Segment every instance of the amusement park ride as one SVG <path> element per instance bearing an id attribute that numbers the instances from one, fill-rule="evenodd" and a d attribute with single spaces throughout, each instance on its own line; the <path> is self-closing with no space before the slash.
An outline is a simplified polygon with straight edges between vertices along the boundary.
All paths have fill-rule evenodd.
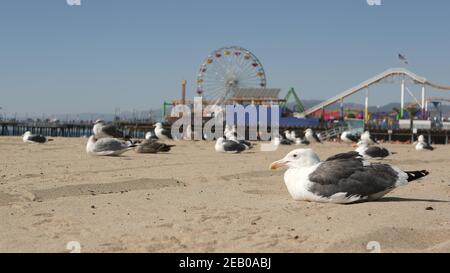
<path id="1" fill-rule="evenodd" d="M 197 84 L 197 95 L 202 96 L 206 104 L 220 104 L 227 103 L 234 95 L 235 89 L 246 88 L 266 88 L 267 81 L 265 72 L 261 63 L 255 55 L 248 50 L 241 47 L 233 46 L 221 48 L 212 52 L 208 55 L 200 66 L 196 82 Z"/>
<path id="2" fill-rule="evenodd" d="M 271 106 L 269 105 L 279 105 L 286 108 L 286 103 L 292 95 L 295 100 L 294 110 L 299 111 L 304 111 L 303 105 L 293 89 L 289 90 L 288 94 L 284 100 L 278 97 L 281 89 L 267 88 L 267 83 L 266 74 L 262 64 L 256 56 L 250 51 L 244 48 L 236 46 L 228 46 L 216 50 L 210 53 L 204 60 L 200 66 L 197 76 L 196 83 L 196 95 L 202 98 L 203 105 L 217 105 L 221 106 L 229 104 L 236 104 L 247 105 L 249 104 Z M 182 94 L 181 99 L 163 103 L 163 118 L 168 114 L 167 107 L 173 106 L 179 104 L 192 106 L 193 100 L 186 100 L 186 81 L 182 81 Z"/>
<path id="3" fill-rule="evenodd" d="M 449 98 L 435 97 L 430 97 L 426 99 L 426 107 L 428 110 L 428 104 L 430 103 L 434 106 L 435 110 L 436 111 L 430 111 L 426 110 L 431 120 L 433 112 L 437 113 L 435 114 L 433 118 L 436 122 L 436 127 L 440 127 L 441 129 L 445 129 L 449 130 L 450 129 L 450 125 L 448 122 L 444 122 L 443 118 L 442 103 L 445 102 L 450 103 L 450 99 Z"/>
<path id="4" fill-rule="evenodd" d="M 400 108 L 396 119 L 401 120 L 406 118 L 408 105 L 405 101 L 406 93 L 411 96 L 420 110 L 420 115 L 423 120 L 428 118 L 428 106 L 430 102 L 438 109 L 442 101 L 450 101 L 444 98 L 426 98 L 427 87 L 442 90 L 450 90 L 450 86 L 433 83 L 422 77 L 404 68 L 391 68 L 343 92 L 308 109 L 305 109 L 300 99 L 292 87 L 284 98 L 279 98 L 280 89 L 267 88 L 267 80 L 265 71 L 261 62 L 252 52 L 244 48 L 236 46 L 229 46 L 212 51 L 202 62 L 198 71 L 196 82 L 196 94 L 203 99 L 201 104 L 219 106 L 239 104 L 244 105 L 252 104 L 270 106 L 279 105 L 283 113 L 288 107 L 288 101 L 293 98 L 293 109 L 289 111 L 296 120 L 291 120 L 289 126 L 301 126 L 303 120 L 326 120 L 325 108 L 337 103 L 341 104 L 339 118 L 345 118 L 344 99 L 362 91 L 365 93 L 364 110 L 356 114 L 356 118 L 362 118 L 361 124 L 368 124 L 371 114 L 369 110 L 369 94 L 371 86 L 381 83 L 400 82 Z M 181 99 L 164 102 L 163 109 L 163 119 L 168 115 L 167 107 L 181 104 L 193 107 L 193 100 L 186 100 L 186 81 L 182 81 Z M 420 99 L 417 99 L 413 92 L 409 89 L 408 85 L 419 85 L 421 89 Z"/>
<path id="5" fill-rule="evenodd" d="M 427 104 L 425 99 L 426 95 L 426 86 L 441 90 L 450 90 L 450 86 L 437 84 L 432 83 L 425 78 L 417 75 L 410 71 L 404 68 L 391 68 L 375 76 L 368 80 L 363 82 L 358 85 L 347 90 L 315 106 L 308 109 L 302 113 L 302 116 L 309 116 L 323 109 L 328 106 L 338 102 L 340 102 L 342 109 L 344 99 L 352 95 L 361 91 L 365 91 L 365 121 L 367 122 L 369 115 L 368 109 L 369 105 L 369 90 L 370 86 L 383 82 L 395 82 L 396 79 L 400 79 L 401 86 L 400 91 L 400 118 L 402 119 L 405 115 L 406 104 L 405 103 L 405 91 L 407 91 L 414 99 L 421 109 L 422 117 L 424 119 L 426 118 Z M 421 101 L 418 100 L 406 85 L 408 82 L 417 85 L 421 85 Z"/>

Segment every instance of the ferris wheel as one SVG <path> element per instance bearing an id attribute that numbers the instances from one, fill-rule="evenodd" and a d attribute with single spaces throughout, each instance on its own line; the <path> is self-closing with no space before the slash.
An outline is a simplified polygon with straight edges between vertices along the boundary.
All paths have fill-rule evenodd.
<path id="1" fill-rule="evenodd" d="M 266 77 L 264 69 L 262 65 L 255 55 L 248 50 L 237 46 L 230 46 L 221 48 L 210 53 L 201 65 L 199 71 L 197 78 L 197 94 L 203 97 L 204 101 L 209 104 L 222 104 L 234 96 L 235 91 L 239 88 L 266 88 Z"/>

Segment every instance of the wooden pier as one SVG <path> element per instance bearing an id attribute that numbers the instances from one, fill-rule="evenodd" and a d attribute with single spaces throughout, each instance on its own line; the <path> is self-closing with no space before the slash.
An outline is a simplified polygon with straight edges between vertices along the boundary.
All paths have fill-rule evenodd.
<path id="1" fill-rule="evenodd" d="M 72 123 L 55 123 L 35 122 L 31 123 L 23 122 L 8 122 L 0 121 L 0 136 L 22 136 L 26 131 L 30 131 L 34 134 L 40 134 L 51 137 L 87 137 L 91 135 L 93 124 L 88 122 Z M 416 141 L 418 135 L 424 135 L 427 140 L 431 143 L 438 144 L 449 144 L 450 131 L 446 130 L 418 130 L 416 135 L 410 130 L 395 129 L 397 130 L 379 129 L 370 129 L 371 134 L 378 139 L 387 142 L 412 142 Z M 142 122 L 119 121 L 114 124 L 127 135 L 133 138 L 144 138 L 146 133 L 154 127 L 154 123 Z M 280 128 L 280 133 L 287 129 L 290 130 L 303 131 L 307 128 L 287 128 Z M 319 128 L 313 128 L 318 132 L 323 131 Z"/>
<path id="2" fill-rule="evenodd" d="M 39 134 L 51 137 L 86 137 L 91 135 L 92 133 L 93 124 L 88 122 L 72 123 L 58 123 L 36 122 L 26 122 L 4 121 L 0 121 L 0 136 L 22 136 L 27 130 L 35 134 Z M 148 131 L 154 126 L 154 123 L 141 123 L 121 121 L 114 124 L 126 134 L 134 138 L 143 138 Z"/>

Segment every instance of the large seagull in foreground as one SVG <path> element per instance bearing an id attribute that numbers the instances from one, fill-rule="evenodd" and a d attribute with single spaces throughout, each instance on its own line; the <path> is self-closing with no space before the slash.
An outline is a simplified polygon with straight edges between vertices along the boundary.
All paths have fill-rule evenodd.
<path id="1" fill-rule="evenodd" d="M 421 178 L 429 174 L 427 170 L 417 171 L 403 171 L 396 167 L 385 164 L 366 162 L 357 152 L 352 152 L 345 154 L 336 155 L 329 159 L 322 162 L 312 149 L 298 149 L 289 153 L 282 159 L 271 164 L 270 168 L 274 170 L 285 166 L 289 167 L 284 176 L 284 181 L 290 194 L 294 200 L 301 200 L 317 202 L 321 202 L 345 204 L 366 201 L 371 201 L 378 200 L 391 191 L 400 186 L 406 185 L 410 182 Z"/>

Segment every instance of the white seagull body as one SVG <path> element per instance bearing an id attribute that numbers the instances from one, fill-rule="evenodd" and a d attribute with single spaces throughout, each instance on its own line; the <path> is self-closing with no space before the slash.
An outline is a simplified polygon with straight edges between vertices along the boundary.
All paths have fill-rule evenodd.
<path id="1" fill-rule="evenodd" d="M 416 148 L 417 151 L 433 151 L 434 149 L 425 139 L 423 135 L 420 135 L 418 139 L 418 142 L 415 148 Z"/>
<path id="2" fill-rule="evenodd" d="M 316 133 L 314 133 L 312 129 L 308 128 L 305 132 L 305 138 L 308 142 L 313 143 L 322 143 L 322 142 Z"/>
<path id="3" fill-rule="evenodd" d="M 358 138 L 350 133 L 349 131 L 344 131 L 341 135 L 340 140 L 341 138 L 341 141 L 347 144 L 351 144 L 356 143 L 358 142 Z"/>
<path id="4" fill-rule="evenodd" d="M 290 131 L 289 130 L 285 130 L 287 131 L 284 131 L 284 135 L 285 139 L 286 139 L 292 142 L 295 142 L 295 138 L 293 139 L 292 140 L 292 135 Z"/>
<path id="5" fill-rule="evenodd" d="M 33 134 L 29 131 L 28 131 L 24 133 L 22 137 L 23 141 L 23 142 L 28 143 L 37 143 L 41 144 L 45 143 L 49 141 L 52 141 L 52 139 L 47 139 L 45 136 L 41 135 L 37 135 Z"/>
<path id="6" fill-rule="evenodd" d="M 153 129 L 151 130 L 145 134 L 145 140 L 158 140 L 158 138 L 155 133 Z"/>
<path id="7" fill-rule="evenodd" d="M 282 159 L 271 164 L 271 169 L 277 169 L 284 166 L 289 167 L 284 176 L 284 181 L 289 192 L 293 199 L 306 201 L 345 204 L 364 201 L 371 201 L 379 199 L 397 187 L 405 185 L 413 181 L 430 174 L 426 171 L 404 172 L 396 167 L 385 164 L 373 163 L 365 161 L 353 151 L 347 154 L 341 154 L 322 162 L 316 154 L 310 149 L 298 149 L 291 152 Z"/>
<path id="8" fill-rule="evenodd" d="M 170 140 L 172 139 L 171 132 L 168 130 L 163 128 L 162 124 L 160 123 L 156 123 L 154 131 L 155 131 L 155 135 L 161 140 Z"/>
<path id="9" fill-rule="evenodd" d="M 361 135 L 360 140 L 369 144 L 370 145 L 377 143 L 379 142 L 374 138 L 371 135 L 369 131 L 366 131 Z"/>
<path id="10" fill-rule="evenodd" d="M 236 137 L 236 134 L 231 131 L 227 131 L 224 135 L 226 139 L 230 139 Z"/>
<path id="11" fill-rule="evenodd" d="M 96 139 L 95 136 L 90 136 L 88 140 L 86 148 L 86 152 L 91 155 L 102 156 L 118 156 L 129 150 L 133 149 L 134 145 L 132 145 L 128 142 L 112 138 L 106 138 Z"/>
<path id="12" fill-rule="evenodd" d="M 391 155 L 394 154 L 385 148 L 376 146 L 370 146 L 367 142 L 363 141 L 359 141 L 357 145 L 358 145 L 358 147 L 355 151 L 359 153 L 362 156 L 367 159 L 382 159 Z"/>
<path id="13" fill-rule="evenodd" d="M 226 140 L 222 137 L 221 137 L 216 140 L 215 148 L 216 152 L 225 153 L 239 153 L 248 149 L 246 145 L 240 143 L 232 140 Z"/>

